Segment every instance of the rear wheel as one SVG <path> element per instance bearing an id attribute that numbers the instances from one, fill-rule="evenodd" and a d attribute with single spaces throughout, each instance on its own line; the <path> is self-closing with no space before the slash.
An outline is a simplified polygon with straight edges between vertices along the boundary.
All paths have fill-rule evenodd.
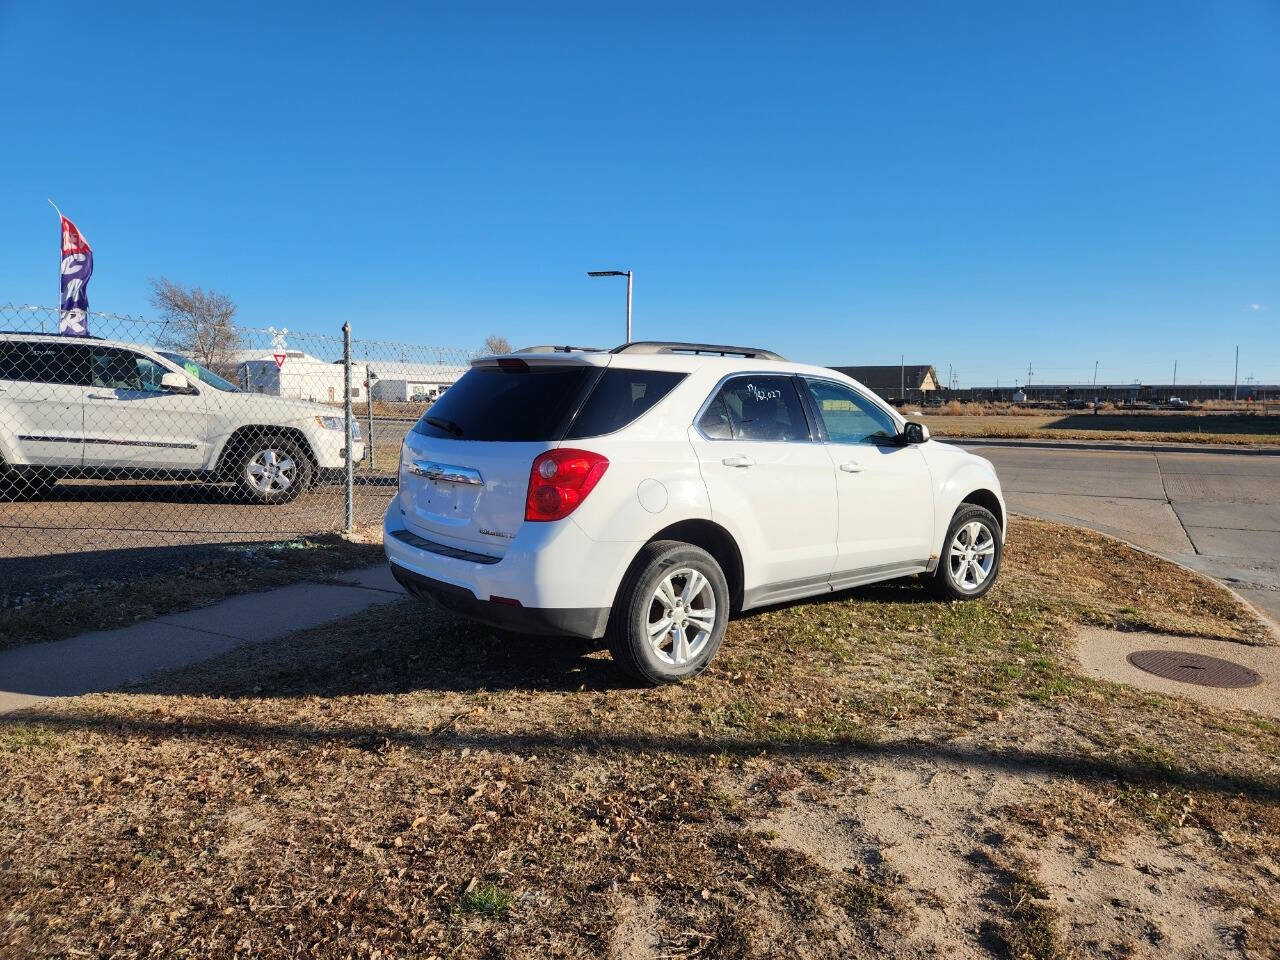
<path id="1" fill-rule="evenodd" d="M 973 504 L 962 504 L 954 516 L 948 529 L 937 567 L 932 577 L 931 586 L 935 593 L 945 599 L 975 599 L 990 590 L 997 578 L 1002 557 L 1002 535 L 999 523 L 989 510 Z"/>
<path id="2" fill-rule="evenodd" d="M 256 503 L 273 504 L 292 501 L 311 484 L 312 472 L 311 461 L 299 443 L 289 437 L 267 436 L 243 444 L 237 456 L 234 476 L 240 493 L 246 499 Z"/>
<path id="3" fill-rule="evenodd" d="M 729 591 L 722 569 L 710 554 L 696 546 L 676 541 L 660 541 L 647 545 L 634 561 L 619 591 L 606 637 L 612 657 L 624 672 L 647 684 L 673 683 L 696 676 L 707 667 L 723 640 L 729 613 Z"/>

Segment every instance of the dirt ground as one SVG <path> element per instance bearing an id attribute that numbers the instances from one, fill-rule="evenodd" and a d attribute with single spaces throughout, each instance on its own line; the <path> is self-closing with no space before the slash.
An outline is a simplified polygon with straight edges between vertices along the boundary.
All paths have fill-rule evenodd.
<path id="1" fill-rule="evenodd" d="M 1227 592 L 1150 556 L 1046 522 L 1017 520 L 999 587 L 980 602 L 941 605 L 910 581 L 751 614 L 734 621 L 716 664 L 694 683 L 654 690 L 624 686 L 602 652 L 560 642 L 499 634 L 407 602 L 165 676 L 123 693 L 83 697 L 0 722 L 0 957 L 364 957 L 846 958 L 851 957 L 1277 957 L 1280 938 L 1280 726 L 1263 718 L 1086 678 L 1074 669 L 1068 637 L 1081 624 L 1264 644 L 1271 638 Z"/>

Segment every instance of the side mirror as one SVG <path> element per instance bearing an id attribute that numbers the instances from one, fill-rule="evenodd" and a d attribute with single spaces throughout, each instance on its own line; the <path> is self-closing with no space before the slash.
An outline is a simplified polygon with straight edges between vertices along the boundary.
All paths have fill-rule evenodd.
<path id="1" fill-rule="evenodd" d="M 181 375 L 173 372 L 165 372 L 161 374 L 160 385 L 165 392 L 177 393 L 188 394 L 196 392 L 187 379 Z"/>
<path id="2" fill-rule="evenodd" d="M 927 426 L 917 421 L 907 421 L 900 436 L 901 442 L 905 445 L 921 444 L 930 439 L 930 433 Z"/>

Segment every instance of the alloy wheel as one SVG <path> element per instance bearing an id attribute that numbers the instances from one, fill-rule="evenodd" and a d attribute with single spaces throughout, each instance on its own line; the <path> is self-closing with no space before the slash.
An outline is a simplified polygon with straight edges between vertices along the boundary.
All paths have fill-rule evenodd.
<path id="1" fill-rule="evenodd" d="M 659 582 L 650 602 L 646 628 L 649 643 L 659 659 L 669 665 L 684 666 L 701 654 L 710 640 L 715 627 L 717 610 L 714 592 L 708 578 L 693 568 L 685 567 L 667 573 Z"/>
<path id="2" fill-rule="evenodd" d="M 995 560 L 996 545 L 992 532 L 983 522 L 975 520 L 964 524 L 955 532 L 949 551 L 950 575 L 957 588 L 966 592 L 975 592 L 981 588 L 991 574 Z"/>
<path id="3" fill-rule="evenodd" d="M 248 479 L 254 488 L 264 494 L 279 494 L 290 488 L 296 479 L 297 473 L 297 465 L 291 457 L 273 448 L 258 451 L 250 460 L 246 468 Z"/>

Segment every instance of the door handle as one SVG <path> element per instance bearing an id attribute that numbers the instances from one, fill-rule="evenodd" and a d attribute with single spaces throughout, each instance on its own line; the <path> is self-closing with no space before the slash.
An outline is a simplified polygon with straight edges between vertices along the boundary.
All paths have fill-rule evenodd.
<path id="1" fill-rule="evenodd" d="M 754 461 L 751 458 L 743 456 L 732 456 L 723 458 L 722 463 L 727 466 L 739 468 L 745 468 L 754 465 Z"/>
<path id="2" fill-rule="evenodd" d="M 839 465 L 840 470 L 847 473 L 855 473 L 862 472 L 863 468 L 862 466 L 855 462 L 846 462 Z"/>
<path id="3" fill-rule="evenodd" d="M 116 396 L 112 395 L 86 394 L 87 399 L 102 400 L 113 400 L 117 399 Z"/>

